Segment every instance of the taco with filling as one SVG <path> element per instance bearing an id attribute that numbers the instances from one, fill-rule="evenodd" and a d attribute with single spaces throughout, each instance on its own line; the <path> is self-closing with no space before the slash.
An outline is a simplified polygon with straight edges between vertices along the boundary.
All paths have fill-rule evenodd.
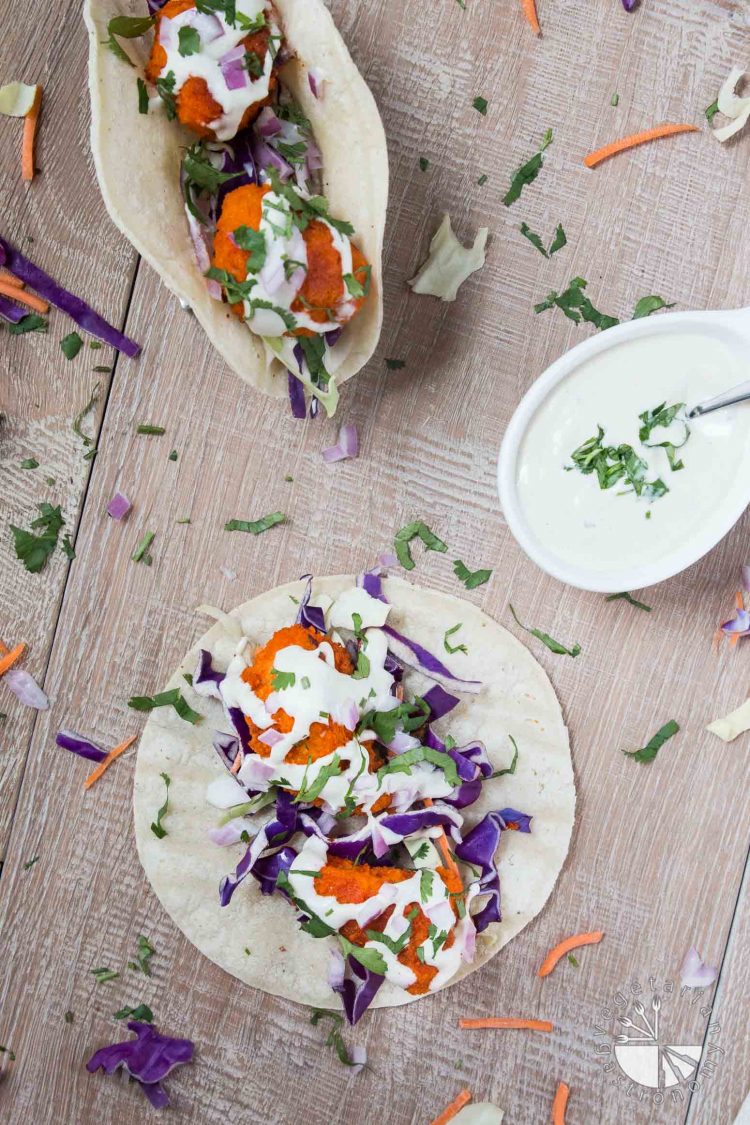
<path id="1" fill-rule="evenodd" d="M 388 184 L 387 154 L 383 129 L 375 103 L 321 0 L 85 0 L 85 16 L 89 32 L 93 154 L 104 199 L 112 219 L 182 301 L 192 309 L 214 345 L 241 378 L 275 396 L 289 395 L 293 413 L 304 417 L 306 391 L 314 413 L 320 403 L 330 415 L 336 410 L 339 385 L 366 364 L 377 343 L 382 319 L 381 257 Z"/>
<path id="2" fill-rule="evenodd" d="M 187 657 L 171 681 L 205 717 L 192 727 L 175 713 L 153 712 L 139 747 L 135 786 L 136 839 L 142 864 L 158 897 L 191 942 L 220 966 L 257 988 L 313 1006 L 342 1008 L 353 1023 L 371 1006 L 402 1004 L 434 993 L 482 965 L 539 912 L 552 889 L 568 850 L 574 815 L 575 791 L 567 733 L 553 690 L 540 666 L 520 643 L 471 604 L 370 572 L 353 578 L 306 579 L 259 596 L 220 619 Z M 462 649 L 449 668 L 440 656 L 444 634 L 460 620 Z M 171 780 L 167 835 L 157 836 L 151 827 L 162 798 L 165 772 Z"/>

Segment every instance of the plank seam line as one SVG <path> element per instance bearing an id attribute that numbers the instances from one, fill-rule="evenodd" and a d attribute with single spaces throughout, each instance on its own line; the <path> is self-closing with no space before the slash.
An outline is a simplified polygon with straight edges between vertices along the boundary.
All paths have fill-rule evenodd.
<path id="1" fill-rule="evenodd" d="M 63 584 L 53 612 L 53 623 L 49 648 L 40 683 L 44 687 L 55 648 L 59 625 L 67 591 L 73 559 L 69 560 Z M 12 835 L 26 771 L 40 713 L 36 711 L 34 715 L 28 742 L 28 749 L 23 762 L 16 791 L 11 820 L 11 828 L 8 839 L 8 848 L 2 857 L 3 864 L 9 854 Z M 98 448 L 99 441 L 103 428 L 121 353 L 116 349 L 109 384 L 104 397 L 100 424 L 96 432 L 94 448 Z M 71 538 L 74 550 L 96 466 L 96 456 L 94 458 L 80 498 L 78 517 Z M 132 304 L 136 282 L 140 271 L 142 259 L 138 254 L 136 260 L 123 314 L 121 318 L 120 331 L 124 333 Z M 0 865 L 0 878 L 2 871 L 2 865 Z"/>

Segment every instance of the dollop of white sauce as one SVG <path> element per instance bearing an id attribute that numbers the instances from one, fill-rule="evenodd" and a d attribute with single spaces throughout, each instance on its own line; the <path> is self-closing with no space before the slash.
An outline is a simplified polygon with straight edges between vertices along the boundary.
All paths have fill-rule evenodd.
<path id="1" fill-rule="evenodd" d="M 218 140 L 230 140 L 237 134 L 243 114 L 249 106 L 268 97 L 274 57 L 282 35 L 275 23 L 271 23 L 271 38 L 263 63 L 263 72 L 257 79 L 248 74 L 248 85 L 238 89 L 228 88 L 219 61 L 249 34 L 247 30 L 228 24 L 222 11 L 212 13 L 222 26 L 221 34 L 207 42 L 202 41 L 198 53 L 183 56 L 179 52 L 179 30 L 183 27 L 192 27 L 196 16 L 196 8 L 190 8 L 171 18 L 161 17 L 159 29 L 159 41 L 168 57 L 159 77 L 163 79 L 171 72 L 175 78 L 174 94 L 178 93 L 189 77 L 204 79 L 211 95 L 224 111 L 210 126 Z M 236 0 L 236 12 L 254 21 L 265 9 L 267 0 Z"/>
<path id="2" fill-rule="evenodd" d="M 722 525 L 727 506 L 737 505 L 740 492 L 747 496 L 747 470 L 750 457 L 750 408 L 745 404 L 690 421 L 690 438 L 678 452 L 685 468 L 672 472 L 664 449 L 646 448 L 639 441 L 640 414 L 661 404 L 686 403 L 688 408 L 749 378 L 747 367 L 727 344 L 711 335 L 688 331 L 648 336 L 609 348 L 576 368 L 549 394 L 531 419 L 519 451 L 517 474 L 518 495 L 527 521 L 538 542 L 566 563 L 601 572 L 655 562 L 680 548 L 696 531 Z M 571 452 L 596 433 L 598 424 L 605 428 L 604 445 L 630 444 L 648 466 L 647 480 L 662 478 L 670 492 L 650 503 L 632 493 L 620 494 L 628 485 L 621 481 L 608 490 L 600 489 L 596 474 L 585 475 L 571 465 Z M 670 440 L 665 430 L 654 430 L 649 442 Z M 685 427 L 672 426 L 674 439 L 681 442 Z"/>

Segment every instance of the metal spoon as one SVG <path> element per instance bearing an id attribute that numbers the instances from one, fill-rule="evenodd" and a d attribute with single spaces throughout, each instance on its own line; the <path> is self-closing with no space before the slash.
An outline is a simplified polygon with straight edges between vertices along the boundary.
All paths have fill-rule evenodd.
<path id="1" fill-rule="evenodd" d="M 687 418 L 692 419 L 744 401 L 750 401 L 750 382 L 746 382 L 715 397 L 698 404 L 687 412 Z"/>

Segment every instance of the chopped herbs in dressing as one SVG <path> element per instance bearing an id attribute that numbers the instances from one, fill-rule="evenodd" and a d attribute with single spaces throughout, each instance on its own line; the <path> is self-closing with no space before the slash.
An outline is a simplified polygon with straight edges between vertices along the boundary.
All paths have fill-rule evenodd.
<path id="1" fill-rule="evenodd" d="M 181 719 L 193 724 L 200 722 L 203 716 L 191 708 L 178 689 L 174 688 L 157 694 L 153 697 L 143 696 L 134 696 L 129 699 L 128 705 L 131 709 L 142 712 L 149 712 L 159 707 L 172 706 Z"/>
<path id="2" fill-rule="evenodd" d="M 167 835 L 167 831 L 162 824 L 162 819 L 166 814 L 168 810 L 169 790 L 171 780 L 169 775 L 163 772 L 160 775 L 165 784 L 165 797 L 163 803 L 157 812 L 156 819 L 151 825 L 151 830 L 157 838 L 162 839 Z"/>
<path id="3" fill-rule="evenodd" d="M 260 534 L 279 524 L 285 523 L 286 517 L 282 512 L 275 512 L 254 521 L 235 519 L 229 520 L 224 526 L 224 531 L 237 531 L 250 533 L 254 535 Z"/>
<path id="4" fill-rule="evenodd" d="M 486 583 L 491 577 L 492 573 L 492 569 L 481 569 L 474 572 L 470 571 L 461 560 L 454 560 L 454 572 L 458 578 L 464 585 L 467 590 L 475 589 L 477 587 Z"/>
<path id="5" fill-rule="evenodd" d="M 503 203 L 507 207 L 519 199 L 524 188 L 533 182 L 537 177 L 543 166 L 543 153 L 553 141 L 553 129 L 548 129 L 545 133 L 538 151 L 528 160 L 516 170 L 512 177 L 510 186 L 503 199 Z"/>
<path id="6" fill-rule="evenodd" d="M 567 655 L 575 658 L 581 653 L 582 649 L 578 643 L 574 644 L 572 648 L 569 648 L 557 641 L 548 634 L 537 629 L 527 627 L 521 623 L 513 607 L 509 602 L 509 609 L 514 619 L 519 627 L 542 642 L 551 652 L 561 655 Z"/>
<path id="7" fill-rule="evenodd" d="M 437 537 L 422 520 L 405 525 L 396 533 L 394 543 L 395 552 L 402 567 L 407 570 L 413 570 L 415 565 L 409 545 L 413 539 L 419 538 L 427 550 L 443 553 L 447 552 L 447 544 Z"/>
<path id="8" fill-rule="evenodd" d="M 662 726 L 645 746 L 633 752 L 623 750 L 622 753 L 643 764 L 649 764 L 655 759 L 662 746 L 670 739 L 679 732 L 680 728 L 675 720 L 671 720 Z"/>
<path id="9" fill-rule="evenodd" d="M 293 687 L 296 681 L 295 673 L 291 672 L 287 673 L 273 668 L 271 671 L 272 686 L 274 691 L 281 691 Z"/>

